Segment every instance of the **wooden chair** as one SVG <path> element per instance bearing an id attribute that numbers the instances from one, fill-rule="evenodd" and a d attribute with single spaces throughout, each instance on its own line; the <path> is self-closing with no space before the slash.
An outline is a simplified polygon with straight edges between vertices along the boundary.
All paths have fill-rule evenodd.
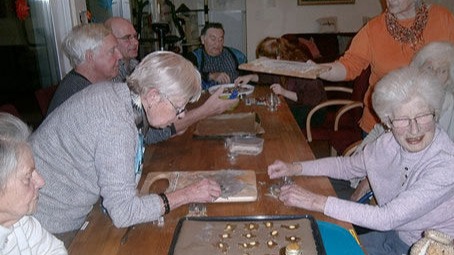
<path id="1" fill-rule="evenodd" d="M 315 140 L 325 140 L 329 142 L 331 156 L 336 156 L 346 150 L 349 145 L 362 139 L 362 131 L 358 124 L 362 115 L 363 99 L 369 85 L 370 67 L 365 70 L 354 80 L 352 88 L 340 86 L 329 86 L 325 87 L 326 93 L 335 92 L 338 94 L 343 93 L 350 95 L 343 98 L 330 98 L 326 101 L 314 107 L 309 113 L 306 120 L 306 137 L 309 143 Z M 323 108 L 328 109 L 325 121 L 320 127 L 311 127 L 312 116 L 318 111 Z"/>
<path id="2" fill-rule="evenodd" d="M 51 85 L 51 86 L 43 88 L 41 88 L 35 91 L 35 97 L 37 101 L 43 118 L 47 115 L 48 108 L 53 96 L 54 95 L 57 88 L 57 85 Z"/>
<path id="3" fill-rule="evenodd" d="M 21 117 L 18 110 L 17 109 L 13 104 L 5 104 L 0 106 L 0 112 L 4 112 L 9 113 L 19 118 L 21 118 Z"/>

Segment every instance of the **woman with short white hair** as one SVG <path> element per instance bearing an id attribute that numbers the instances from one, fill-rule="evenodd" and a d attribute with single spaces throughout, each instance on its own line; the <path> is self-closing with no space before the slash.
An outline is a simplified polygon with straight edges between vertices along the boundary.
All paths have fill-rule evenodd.
<path id="1" fill-rule="evenodd" d="M 381 120 L 390 130 L 357 154 L 350 157 L 334 157 L 305 162 L 287 163 L 278 160 L 268 167 L 268 173 L 271 179 L 294 175 L 323 176 L 347 180 L 354 178 L 362 178 L 367 176 L 375 195 L 377 205 L 369 205 L 313 193 L 295 184 L 282 187 L 279 198 L 285 205 L 299 207 L 324 213 L 325 215 L 363 227 L 376 230 L 359 236 L 362 244 L 368 254 L 407 254 L 411 245 L 419 239 L 425 229 L 434 229 L 454 236 L 454 215 L 452 211 L 454 204 L 454 172 L 451 168 L 454 164 L 454 144 L 443 129 L 438 126 L 437 121 L 440 114 L 444 90 L 440 81 L 430 74 L 413 67 L 408 67 L 388 73 L 376 86 L 372 98 L 372 104 Z"/>
<path id="2" fill-rule="evenodd" d="M 6 113 L 0 113 L 0 254 L 31 254 L 35 255 L 52 254 L 68 254 L 62 242 L 45 230 L 35 218 L 31 216 L 36 210 L 38 198 L 38 190 L 44 185 L 44 181 L 41 176 L 37 173 L 31 149 L 27 142 L 28 137 L 30 134 L 30 129 L 18 118 Z"/>
<path id="3" fill-rule="evenodd" d="M 421 49 L 414 57 L 410 65 L 411 66 L 418 68 L 422 71 L 428 72 L 436 76 L 440 81 L 444 90 L 443 102 L 438 123 L 440 127 L 446 131 L 450 139 L 454 141 L 454 44 L 447 42 L 432 42 Z M 381 124 L 376 124 L 372 130 L 363 140 L 356 150 L 357 152 L 362 150 L 368 144 L 372 142 L 385 132 L 385 127 Z M 358 184 L 358 180 L 352 180 L 352 187 L 357 187 L 351 198 L 352 200 L 356 201 L 362 197 L 371 190 L 366 180 L 362 181 Z"/>
<path id="4" fill-rule="evenodd" d="M 155 221 L 172 210 L 185 204 L 195 202 L 211 202 L 221 194 L 219 183 L 206 179 L 184 188 L 168 193 L 139 195 L 137 186 L 142 174 L 142 162 L 145 148 L 143 139 L 149 127 L 165 128 L 179 118 L 184 118 L 186 104 L 197 100 L 201 93 L 201 76 L 191 63 L 180 55 L 171 52 L 159 51 L 146 56 L 127 79 L 126 83 L 107 82 L 95 84 L 74 95 L 47 117 L 31 137 L 37 165 L 45 180 L 53 185 L 47 185 L 40 191 L 42 195 L 36 216 L 48 230 L 69 243 L 74 233 L 83 225 L 86 217 L 98 200 L 102 197 L 102 204 L 115 226 L 121 228 L 141 223 Z"/>

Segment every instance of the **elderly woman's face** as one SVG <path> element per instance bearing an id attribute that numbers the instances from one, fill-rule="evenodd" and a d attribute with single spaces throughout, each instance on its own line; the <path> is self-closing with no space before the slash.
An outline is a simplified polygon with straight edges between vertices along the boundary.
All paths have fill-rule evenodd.
<path id="1" fill-rule="evenodd" d="M 146 113 L 150 126 L 157 128 L 164 128 L 175 122 L 177 118 L 180 119 L 185 116 L 185 107 L 188 102 L 177 98 L 171 98 L 161 93 L 154 89 L 152 89 L 146 94 L 144 99 L 142 99 L 142 102 L 146 101 L 146 105 L 144 105 L 144 109 Z"/>
<path id="2" fill-rule="evenodd" d="M 427 104 L 421 98 L 417 97 L 399 107 L 401 108 L 393 110 L 393 118 L 391 118 L 392 124 L 392 131 L 396 140 L 406 151 L 413 152 L 417 152 L 424 149 L 432 142 L 435 132 L 435 127 L 436 127 L 433 113 Z"/>
<path id="3" fill-rule="evenodd" d="M 429 59 L 430 60 L 425 61 L 423 65 L 422 64 L 422 69 L 430 73 L 434 74 L 439 78 L 442 83 L 442 84 L 445 89 L 447 85 L 449 80 L 449 65 L 448 61 L 433 61 Z"/>
<path id="4" fill-rule="evenodd" d="M 38 191 L 44 184 L 44 180 L 37 172 L 35 168 L 35 164 L 31 150 L 28 146 L 22 146 L 18 161 L 18 165 L 16 171 L 14 171 L 8 179 L 4 190 L 0 194 L 0 208 L 2 214 L 8 215 L 12 222 L 8 222 L 12 225 L 13 224 L 25 215 L 30 215 L 35 212 L 38 199 Z"/>
<path id="5" fill-rule="evenodd" d="M 396 18 L 401 19 L 411 18 L 415 16 L 416 12 L 415 11 L 415 4 L 416 0 L 386 0 L 388 11 L 396 16 Z"/>

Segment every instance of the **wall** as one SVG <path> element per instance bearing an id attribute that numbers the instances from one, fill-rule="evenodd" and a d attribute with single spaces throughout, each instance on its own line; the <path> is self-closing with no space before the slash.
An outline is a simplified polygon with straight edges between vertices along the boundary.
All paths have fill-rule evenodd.
<path id="1" fill-rule="evenodd" d="M 356 32 L 363 24 L 363 17 L 372 17 L 378 15 L 382 10 L 379 0 L 356 0 L 355 4 L 329 5 L 311 5 L 297 6 L 297 0 L 246 0 L 247 18 L 247 53 L 249 61 L 255 59 L 255 50 L 256 46 L 260 40 L 267 36 L 279 36 L 286 33 L 306 33 L 319 31 L 319 26 L 316 20 L 322 17 L 333 16 L 337 16 L 337 26 L 339 32 Z"/>
<path id="2" fill-rule="evenodd" d="M 363 24 L 363 17 L 373 17 L 379 14 L 382 10 L 382 4 L 385 5 L 385 0 L 356 0 L 355 4 L 335 5 L 313 5 L 297 6 L 297 0 L 246 0 L 247 20 L 247 55 L 249 60 L 255 59 L 255 50 L 256 46 L 260 40 L 267 36 L 279 36 L 286 33 L 298 33 L 319 32 L 319 26 L 316 20 L 322 17 L 337 16 L 337 26 L 339 32 L 355 32 L 361 28 Z M 425 0 L 426 3 L 436 3 L 444 6 L 454 12 L 454 0 Z"/>

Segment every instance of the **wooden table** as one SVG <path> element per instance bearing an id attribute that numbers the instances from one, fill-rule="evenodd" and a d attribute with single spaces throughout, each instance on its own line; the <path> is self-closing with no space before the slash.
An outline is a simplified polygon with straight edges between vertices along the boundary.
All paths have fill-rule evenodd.
<path id="1" fill-rule="evenodd" d="M 269 112 L 265 106 L 246 106 L 243 99 L 235 112 L 257 112 L 261 119 L 261 124 L 265 131 L 262 137 L 265 141 L 262 153 L 256 156 L 239 155 L 234 162 L 228 159 L 223 140 L 193 139 L 192 134 L 194 126 L 184 134 L 157 145 L 148 146 L 146 152 L 142 182 L 147 173 L 151 171 L 189 171 L 233 169 L 255 170 L 257 179 L 258 199 L 253 202 L 207 204 L 207 216 L 240 216 L 263 215 L 299 215 L 310 214 L 317 219 L 334 223 L 348 229 L 352 228 L 351 224 L 336 220 L 315 212 L 284 206 L 279 200 L 267 195 L 269 186 L 276 182 L 269 179 L 266 172 L 267 166 L 277 159 L 288 161 L 297 161 L 315 159 L 306 140 L 291 113 L 286 103 L 282 103 L 276 112 Z M 174 210 L 165 216 L 165 222 L 163 227 L 150 223 L 137 225 L 129 233 L 126 243 L 120 244 L 121 239 L 126 232 L 126 228 L 119 229 L 114 227 L 110 219 L 100 211 L 99 207 L 95 207 L 87 218 L 88 226 L 79 232 L 69 249 L 70 254 L 104 254 L 108 255 L 123 254 L 167 254 L 173 237 L 174 230 L 179 219 L 187 215 L 189 206 L 183 206 Z M 335 196 L 335 193 L 328 179 L 324 177 L 297 177 L 294 181 L 310 190 L 321 194 Z M 270 92 L 268 87 L 257 86 L 252 97 L 263 97 Z"/>

